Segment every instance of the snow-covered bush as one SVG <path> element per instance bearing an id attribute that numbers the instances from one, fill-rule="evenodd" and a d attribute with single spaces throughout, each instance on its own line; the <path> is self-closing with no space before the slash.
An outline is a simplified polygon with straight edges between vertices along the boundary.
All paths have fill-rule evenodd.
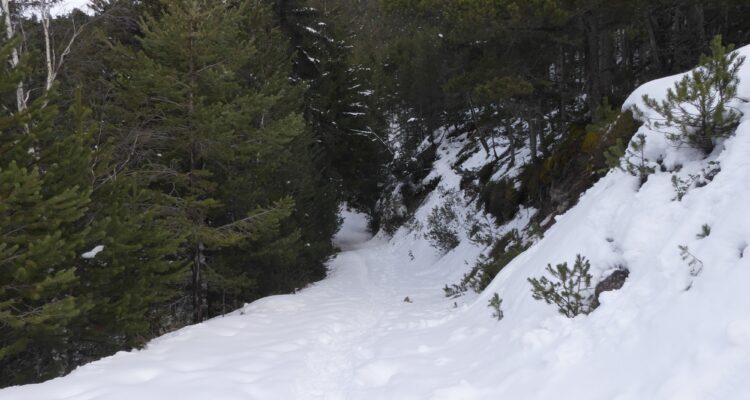
<path id="1" fill-rule="evenodd" d="M 693 188 L 698 188 L 703 187 L 709 184 L 721 170 L 720 163 L 714 161 L 708 162 L 708 167 L 702 169 L 702 173 L 698 174 L 688 174 L 688 178 L 682 179 L 676 172 L 671 178 L 672 185 L 675 191 L 676 195 L 673 200 L 681 201 L 688 192 Z"/>
<path id="2" fill-rule="evenodd" d="M 537 300 L 543 300 L 548 304 L 556 304 L 559 312 L 567 317 L 572 318 L 580 314 L 589 314 L 592 310 L 592 299 L 591 292 L 592 276 L 589 271 L 591 266 L 589 260 L 579 254 L 576 258 L 572 271 L 566 262 L 559 264 L 554 268 L 549 263 L 546 269 L 553 279 L 551 280 L 543 276 L 539 279 L 533 278 L 527 278 L 532 286 L 532 297 Z"/>

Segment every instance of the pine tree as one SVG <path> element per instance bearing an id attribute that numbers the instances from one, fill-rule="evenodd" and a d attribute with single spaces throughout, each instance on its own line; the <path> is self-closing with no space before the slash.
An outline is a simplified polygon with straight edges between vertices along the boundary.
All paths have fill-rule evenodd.
<path id="1" fill-rule="evenodd" d="M 299 82 L 290 86 L 289 77 L 293 75 L 289 60 L 288 41 L 269 10 L 255 7 L 246 20 L 245 29 L 257 37 L 256 46 L 257 52 L 249 69 L 255 71 L 256 90 L 262 95 L 274 99 L 265 117 L 268 124 L 251 126 L 260 134 L 272 134 L 277 128 L 295 134 L 294 139 L 280 149 L 273 150 L 264 158 L 259 159 L 256 147 L 237 148 L 248 153 L 238 153 L 233 162 L 231 177 L 221 185 L 221 202 L 227 205 L 227 210 L 219 220 L 229 223 L 232 215 L 244 213 L 259 205 L 265 207 L 271 199 L 281 199 L 282 203 L 293 204 L 290 215 L 273 224 L 238 245 L 215 254 L 215 266 L 212 276 L 223 276 L 222 282 L 231 283 L 229 289 L 237 294 L 230 296 L 222 285 L 213 284 L 209 289 L 212 313 L 228 311 L 260 296 L 291 292 L 325 276 L 324 260 L 334 251 L 330 239 L 338 226 L 337 210 L 340 199 L 316 157 L 318 148 L 313 132 L 302 116 L 304 94 L 307 86 Z M 268 222 L 273 222 L 274 217 L 272 213 L 268 215 Z"/>
<path id="2" fill-rule="evenodd" d="M 591 312 L 591 291 L 592 277 L 589 271 L 591 266 L 589 261 L 584 257 L 578 254 L 572 270 L 568 267 L 568 263 L 557 264 L 554 268 L 549 264 L 546 269 L 553 279 L 551 280 L 546 277 L 528 279 L 532 287 L 533 298 L 537 300 L 543 300 L 548 304 L 556 304 L 559 312 L 567 317 L 572 318 L 580 314 L 587 314 Z"/>
<path id="3" fill-rule="evenodd" d="M 86 132 L 69 132 L 54 125 L 58 113 L 51 93 L 33 100 L 25 111 L 9 114 L 13 108 L 5 104 L 0 121 L 0 385 L 52 377 L 64 371 L 66 359 L 62 356 L 67 349 L 70 337 L 69 325 L 74 318 L 89 307 L 85 300 L 73 296 L 78 281 L 76 274 L 82 263 L 79 256 L 86 246 L 97 239 L 84 218 L 89 208 L 92 182 L 89 175 L 92 153 Z M 3 61 L 0 73 L 0 90 L 7 99 L 22 79 L 26 64 L 11 71 Z M 13 43 L 6 43 L 0 50 L 0 59 L 8 60 Z"/>
<path id="4" fill-rule="evenodd" d="M 655 128 L 675 128 L 677 132 L 667 132 L 668 137 L 676 143 L 686 145 L 703 150 L 707 154 L 713 150 L 716 139 L 729 136 L 739 123 L 741 112 L 732 106 L 731 102 L 737 98 L 737 88 L 739 81 L 738 71 L 746 59 L 737 52 L 732 53 L 733 45 L 723 46 L 721 36 L 715 36 L 711 43 L 711 55 L 701 57 L 700 67 L 687 74 L 671 88 L 667 92 L 666 99 L 660 102 L 644 94 L 643 99 L 646 106 L 654 111 L 660 116 L 660 120 L 652 121 Z"/>
<path id="5" fill-rule="evenodd" d="M 606 164 L 611 168 L 617 168 L 639 178 L 640 185 L 646 184 L 649 175 L 655 172 L 655 168 L 649 164 L 649 160 L 645 157 L 646 137 L 644 134 L 638 134 L 631 140 L 630 145 L 626 147 L 621 138 L 617 139 L 615 144 L 608 148 L 604 155 L 606 160 Z"/>
<path id="6" fill-rule="evenodd" d="M 383 164 L 387 158 L 388 150 L 384 119 L 379 109 L 373 85 L 371 68 L 354 60 L 352 46 L 348 41 L 351 35 L 342 8 L 351 6 L 347 2 L 342 5 L 314 0 L 286 0 L 278 3 L 276 11 L 281 21 L 281 26 L 290 37 L 295 50 L 293 61 L 293 75 L 295 79 L 306 83 L 308 87 L 304 97 L 304 114 L 315 140 L 316 163 L 326 179 L 330 180 L 342 197 L 352 206 L 371 213 L 380 193 L 378 185 L 383 181 Z"/>
<path id="7" fill-rule="evenodd" d="M 158 193 L 139 186 L 127 169 L 118 171 L 112 155 L 112 146 L 107 142 L 98 144 L 96 162 L 91 170 L 95 184 L 90 209 L 87 215 L 90 225 L 103 237 L 95 243 L 104 249 L 77 270 L 79 283 L 75 292 L 78 299 L 86 299 L 90 308 L 76 318 L 71 329 L 74 333 L 68 354 L 70 367 L 111 354 L 116 351 L 142 345 L 147 340 L 171 327 L 173 310 L 168 308 L 169 303 L 178 298 L 180 286 L 186 276 L 186 264 L 174 260 L 183 239 L 178 232 L 171 231 L 164 215 L 155 206 Z M 92 123 L 89 109 L 83 106 L 80 90 L 76 94 L 66 124 L 75 127 L 75 131 L 91 135 L 98 127 Z"/>
<path id="8" fill-rule="evenodd" d="M 295 210 L 296 198 L 306 195 L 311 188 L 306 182 L 315 171 L 306 162 L 310 146 L 304 120 L 299 110 L 304 86 L 289 83 L 289 61 L 285 43 L 273 23 L 269 9 L 257 2 L 245 1 L 228 4 L 204 0 L 164 1 L 164 12 L 159 19 L 147 17 L 140 28 L 144 33 L 140 52 L 121 44 L 115 48 L 126 67 L 118 75 L 110 127 L 123 148 L 132 148 L 131 168 L 147 187 L 160 193 L 159 206 L 167 215 L 166 223 L 186 238 L 177 257 L 192 264 L 189 288 L 193 321 L 199 321 L 250 299 L 249 294 L 264 272 L 257 259 L 272 251 L 283 253 L 291 266 L 305 249 L 299 227 L 303 216 Z M 333 216 L 334 209 L 326 204 L 321 210 Z M 308 233 L 316 241 L 329 242 L 330 234 L 319 239 Z M 127 128 L 123 129 L 117 124 L 127 120 Z"/>

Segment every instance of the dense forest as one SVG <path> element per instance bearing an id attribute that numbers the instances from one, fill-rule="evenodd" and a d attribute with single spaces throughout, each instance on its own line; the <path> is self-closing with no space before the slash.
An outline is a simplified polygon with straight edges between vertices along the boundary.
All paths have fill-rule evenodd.
<path id="1" fill-rule="evenodd" d="M 629 112 L 618 112 L 626 96 L 645 81 L 694 68 L 716 37 L 725 44 L 750 44 L 750 3 L 743 0 L 348 0 L 93 0 L 89 10 L 53 15 L 54 0 L 2 1 L 4 33 L 0 42 L 0 151 L 0 386 L 36 382 L 63 375 L 79 365 L 119 351 L 140 347 L 158 335 L 232 311 L 246 303 L 271 294 L 290 293 L 324 277 L 343 203 L 369 214 L 371 229 L 391 232 L 404 223 L 433 185 L 423 182 L 443 135 L 468 135 L 469 144 L 491 160 L 483 170 L 463 173 L 462 186 L 498 222 L 510 220 L 521 206 L 535 207 L 540 230 L 549 216 L 566 210 L 606 169 L 613 148 L 631 139 L 637 123 Z M 513 167 L 521 171 L 511 179 L 491 180 L 495 172 Z M 504 143 L 507 151 L 498 155 L 495 143 Z"/>

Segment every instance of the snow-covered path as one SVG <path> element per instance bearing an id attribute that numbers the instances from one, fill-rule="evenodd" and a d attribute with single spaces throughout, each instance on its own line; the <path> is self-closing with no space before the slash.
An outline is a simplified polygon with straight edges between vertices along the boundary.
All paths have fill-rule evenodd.
<path id="1" fill-rule="evenodd" d="M 181 399 L 346 399 L 386 384 L 397 371 L 393 364 L 378 359 L 378 344 L 386 342 L 385 336 L 420 326 L 440 315 L 448 315 L 450 311 L 438 288 L 414 277 L 411 281 L 397 271 L 404 261 L 385 240 L 370 237 L 365 231 L 366 221 L 361 215 L 347 213 L 345 225 L 335 240 L 342 251 L 331 263 L 330 277 L 296 295 L 275 296 L 259 300 L 240 311 L 174 332 L 151 342 L 145 350 L 128 353 L 124 352 L 80 368 L 68 376 L 38 385 L 11 388 L 0 391 L 1 399 L 74 399 L 78 400 L 101 399 L 114 400 Z M 406 296 L 415 299 L 415 303 L 403 302 Z"/>

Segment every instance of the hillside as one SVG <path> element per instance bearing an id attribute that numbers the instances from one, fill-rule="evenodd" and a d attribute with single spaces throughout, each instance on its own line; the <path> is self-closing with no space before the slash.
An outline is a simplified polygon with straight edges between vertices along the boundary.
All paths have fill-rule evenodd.
<path id="1" fill-rule="evenodd" d="M 2 400 L 111 399 L 415 399 L 746 399 L 750 393 L 750 384 L 744 376 L 750 365 L 750 297 L 745 289 L 750 277 L 750 262 L 747 253 L 750 231 L 750 104 L 735 104 L 745 114 L 734 136 L 722 140 L 706 159 L 694 149 L 673 146 L 661 132 L 644 125 L 638 131 L 646 136 L 645 156 L 660 165 L 641 187 L 637 177 L 614 169 L 593 186 L 538 239 L 528 234 L 528 221 L 534 210 L 521 210 L 513 220 L 491 231 L 496 236 L 517 228 L 533 245 L 504 267 L 483 293 L 446 299 L 441 288 L 458 281 L 488 248 L 468 238 L 468 226 L 483 217 L 460 191 L 460 176 L 454 171 L 463 145 L 462 137 L 444 137 L 433 170 L 424 180 L 440 179 L 436 189 L 425 198 L 412 221 L 391 236 L 382 233 L 370 238 L 363 215 L 344 211 L 345 222 L 335 241 L 342 251 L 329 263 L 330 277 L 296 294 L 263 298 L 235 312 L 158 338 L 139 351 L 123 353 L 80 367 L 68 376 L 40 384 L 1 389 Z M 594 282 L 600 282 L 618 268 L 630 273 L 621 289 L 601 294 L 601 305 L 590 314 L 566 319 L 552 306 L 532 298 L 528 278 L 544 275 L 547 264 L 572 263 L 579 254 L 590 260 Z M 431 211 L 449 201 L 453 205 L 458 246 L 446 252 L 437 251 L 426 237 Z M 681 75 L 646 83 L 632 94 L 623 107 L 642 104 L 643 93 L 659 100 Z M 750 64 L 740 71 L 739 97 L 750 98 Z M 498 321 L 486 305 L 495 292 L 502 298 L 503 319 Z M 462 158 L 461 169 L 482 167 L 482 156 Z M 738 51 L 750 57 L 750 46 Z"/>

